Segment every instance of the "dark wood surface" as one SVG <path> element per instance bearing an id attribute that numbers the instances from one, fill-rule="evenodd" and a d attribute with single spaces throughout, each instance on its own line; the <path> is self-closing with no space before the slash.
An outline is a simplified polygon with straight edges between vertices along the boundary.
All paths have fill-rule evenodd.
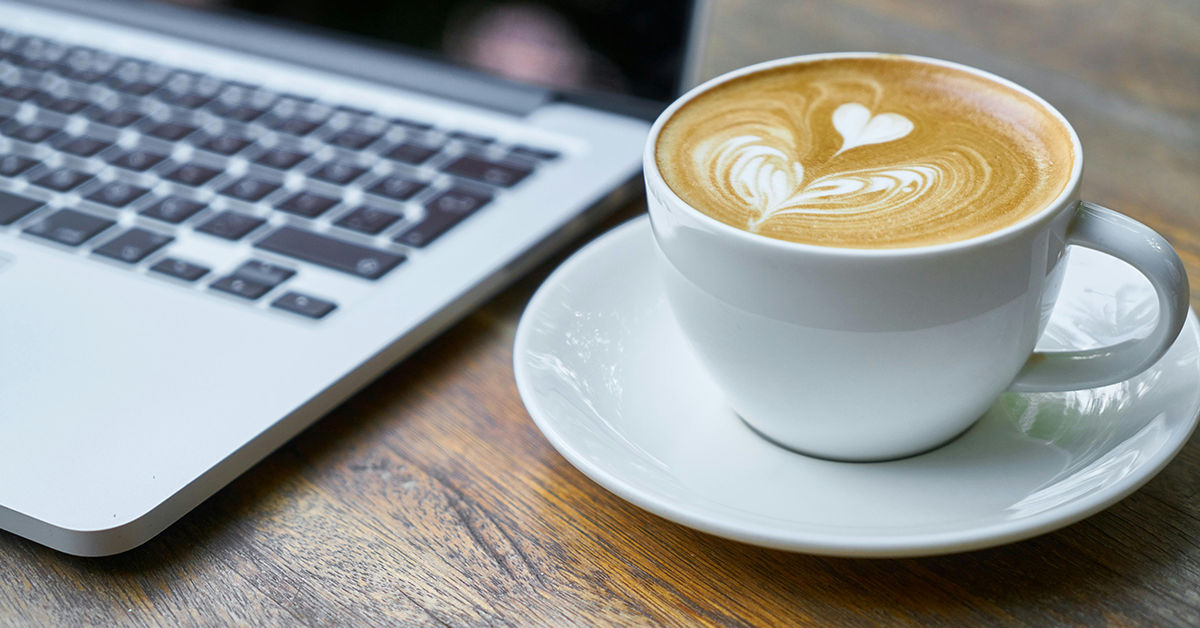
<path id="1" fill-rule="evenodd" d="M 1165 471 L 1136 494 L 1090 519 L 1040 538 L 989 550 L 926 559 L 862 560 L 823 558 L 762 549 L 708 536 L 640 511 L 592 483 L 557 454 L 532 424 L 512 383 L 511 348 L 517 321 L 532 292 L 563 257 L 559 256 L 487 304 L 148 543 L 123 555 L 100 559 L 74 558 L 0 532 L 0 625 L 415 625 L 419 626 L 600 625 L 826 625 L 1200 626 L 1200 440 L 1194 439 Z M 983 67 L 1025 84 L 1059 107 L 1077 127 L 1087 152 L 1084 197 L 1136 217 L 1169 237 L 1196 278 L 1200 265 L 1200 5 L 1193 0 L 940 0 L 848 0 L 825 2 L 717 0 L 705 70 L 707 76 L 769 58 L 830 50 L 880 50 L 925 54 Z M 643 211 L 636 203 L 608 224 Z"/>

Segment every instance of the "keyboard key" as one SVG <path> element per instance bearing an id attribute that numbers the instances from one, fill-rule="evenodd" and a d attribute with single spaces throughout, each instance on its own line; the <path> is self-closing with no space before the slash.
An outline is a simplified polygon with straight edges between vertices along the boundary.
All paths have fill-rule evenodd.
<path id="1" fill-rule="evenodd" d="M 70 246 L 77 246 L 84 243 L 115 224 L 115 221 L 105 219 L 69 209 L 62 209 L 25 229 L 26 233 Z"/>
<path id="2" fill-rule="evenodd" d="M 335 107 L 336 111 L 342 112 L 357 116 L 365 117 L 372 116 L 374 112 L 367 110 L 346 105 L 339 105 Z"/>
<path id="3" fill-rule="evenodd" d="M 298 118 L 283 118 L 273 124 L 273 128 L 279 131 L 300 137 L 306 136 L 322 125 L 322 122 L 315 121 Z"/>
<path id="4" fill-rule="evenodd" d="M 273 288 L 286 281 L 296 274 L 294 270 L 256 260 L 252 260 L 245 263 L 234 271 L 233 275 L 245 279 Z"/>
<path id="5" fill-rule="evenodd" d="M 210 272 L 208 268 L 173 258 L 166 258 L 150 267 L 151 271 L 163 274 L 188 282 L 193 282 L 197 280 Z"/>
<path id="6" fill-rule="evenodd" d="M 92 116 L 93 121 L 113 127 L 124 128 L 144 118 L 143 114 L 128 110 L 120 109 L 116 110 L 103 110 L 99 111 Z"/>
<path id="7" fill-rule="evenodd" d="M 0 191 L 0 225 L 6 226 L 10 225 L 31 213 L 45 204 L 38 200 L 28 198 L 8 192 Z"/>
<path id="8" fill-rule="evenodd" d="M 309 173 L 310 177 L 340 185 L 345 185 L 356 179 L 367 171 L 366 168 L 335 162 L 329 162 L 321 166 Z"/>
<path id="9" fill-rule="evenodd" d="M 409 199 L 422 190 L 429 186 L 425 183 L 408 179 L 398 176 L 389 176 L 379 181 L 367 190 L 369 192 L 397 200 L 403 201 Z"/>
<path id="10" fill-rule="evenodd" d="M 233 241 L 239 240 L 265 223 L 265 220 L 233 211 L 224 211 L 199 226 L 196 231 Z"/>
<path id="11" fill-rule="evenodd" d="M 139 228 L 133 228 L 95 249 L 93 253 L 131 264 L 136 264 L 165 245 L 173 241 L 173 237 Z"/>
<path id="12" fill-rule="evenodd" d="M 517 145 L 512 148 L 510 152 L 511 156 L 526 158 L 534 158 L 540 160 L 547 161 L 556 159 L 560 156 L 559 152 L 547 149 L 539 148 L 526 145 Z"/>
<path id="13" fill-rule="evenodd" d="M 487 145 L 495 142 L 495 138 L 476 134 L 458 131 L 448 133 L 447 137 L 454 139 L 479 145 Z"/>
<path id="14" fill-rule="evenodd" d="M 308 218 L 316 218 L 338 203 L 337 199 L 329 198 L 309 192 L 301 192 L 292 196 L 275 207 L 279 210 Z"/>
<path id="15" fill-rule="evenodd" d="M 491 196 L 462 189 L 451 189 L 439 195 L 426 204 L 426 216 L 418 223 L 397 237 L 395 241 L 402 244 L 417 247 L 425 246 L 439 237 L 491 200 Z"/>
<path id="16" fill-rule="evenodd" d="M 234 276 L 227 276 L 213 283 L 209 287 L 212 289 L 231 294 L 250 300 L 257 300 L 272 289 L 265 285 L 245 279 Z"/>
<path id="17" fill-rule="evenodd" d="M 65 192 L 73 189 L 85 182 L 93 178 L 93 175 L 86 173 L 66 168 L 62 168 L 48 174 L 44 175 L 33 182 L 34 184 L 61 192 Z"/>
<path id="18" fill-rule="evenodd" d="M 147 135 L 170 141 L 177 141 L 191 134 L 197 130 L 197 127 L 179 122 L 170 121 L 150 126 L 143 132 Z"/>
<path id="19" fill-rule="evenodd" d="M 418 131 L 427 131 L 433 128 L 433 124 L 430 124 L 403 118 L 393 118 L 389 120 L 393 124 L 409 128 L 410 129 Z"/>
<path id="20" fill-rule="evenodd" d="M 165 160 L 168 156 L 161 154 L 152 152 L 145 150 L 135 149 L 112 158 L 109 163 L 115 166 L 139 172 L 143 172 L 155 166 Z"/>
<path id="21" fill-rule="evenodd" d="M 164 178 L 191 186 L 199 186 L 203 185 L 221 173 L 221 171 L 196 164 L 187 164 L 164 176 Z"/>
<path id="22" fill-rule="evenodd" d="M 190 109 L 196 109 L 209 103 L 214 99 L 212 97 L 192 92 L 161 91 L 155 96 L 161 101 L 179 107 Z"/>
<path id="23" fill-rule="evenodd" d="M 29 143 L 39 143 L 58 133 L 60 129 L 54 127 L 33 124 L 16 127 L 4 133 L 5 135 Z"/>
<path id="24" fill-rule="evenodd" d="M 383 155 L 390 159 L 416 165 L 423 163 L 431 157 L 439 152 L 440 148 L 431 147 L 409 142 L 395 146 Z"/>
<path id="25" fill-rule="evenodd" d="M 118 91 L 137 96 L 144 96 L 156 90 L 165 80 L 169 72 L 165 67 L 149 64 L 136 60 L 128 59 L 119 63 L 112 75 L 106 82 L 109 87 Z"/>
<path id="26" fill-rule="evenodd" d="M 371 235 L 377 235 L 401 218 L 399 215 L 366 206 L 357 208 L 334 223 L 337 226 Z"/>
<path id="27" fill-rule="evenodd" d="M 309 157 L 309 154 L 296 152 L 287 150 L 270 150 L 257 157 L 254 161 L 259 164 L 282 170 L 286 170 L 295 166 Z"/>
<path id="28" fill-rule="evenodd" d="M 83 157 L 91 157 L 111 146 L 111 142 L 104 141 L 91 137 L 81 136 L 69 139 L 58 147 L 61 151 Z"/>
<path id="29" fill-rule="evenodd" d="M 21 102 L 29 100 L 39 96 L 43 93 L 35 88 L 24 86 L 8 86 L 0 89 L 0 98 Z"/>
<path id="30" fill-rule="evenodd" d="M 126 206 L 149 192 L 147 188 L 140 187 L 119 181 L 112 181 L 86 197 L 89 200 L 117 208 L 121 208 Z"/>
<path id="31" fill-rule="evenodd" d="M 337 308 L 335 303 L 294 292 L 288 292 L 272 303 L 272 307 L 277 308 L 314 319 L 321 319 Z"/>
<path id="32" fill-rule="evenodd" d="M 228 156 L 235 154 L 253 143 L 253 140 L 249 140 L 244 138 L 232 135 L 219 135 L 204 138 L 196 144 L 201 148 L 213 152 Z"/>
<path id="33" fill-rule="evenodd" d="M 280 188 L 280 184 L 268 182 L 250 177 L 244 177 L 220 190 L 220 194 L 249 202 L 256 202 Z"/>
<path id="34" fill-rule="evenodd" d="M 92 104 L 90 102 L 73 98 L 56 98 L 48 96 L 38 100 L 42 108 L 52 111 L 68 115 L 78 113 Z"/>
<path id="35" fill-rule="evenodd" d="M 256 243 L 255 247 L 316 264 L 360 277 L 374 280 L 383 276 L 405 260 L 404 256 L 396 255 L 290 227 L 281 227 Z"/>
<path id="36" fill-rule="evenodd" d="M 265 114 L 266 110 L 243 105 L 228 107 L 214 107 L 213 112 L 220 116 L 238 122 L 247 123 L 259 118 Z"/>
<path id="37" fill-rule="evenodd" d="M 0 175 L 7 177 L 15 177 L 19 175 L 40 163 L 39 161 L 32 159 L 16 155 L 6 155 L 0 159 Z"/>
<path id="38" fill-rule="evenodd" d="M 205 204 L 185 199 L 175 196 L 169 196 L 139 212 L 144 216 L 173 224 L 179 224 L 187 220 L 206 207 Z"/>
<path id="39" fill-rule="evenodd" d="M 357 150 L 363 149 L 377 141 L 381 136 L 379 135 L 367 134 L 355 131 L 344 131 L 326 140 L 328 143 L 350 149 Z"/>
<path id="40" fill-rule="evenodd" d="M 521 165 L 492 162 L 475 156 L 463 156 L 443 166 L 442 171 L 451 174 L 473 179 L 494 185 L 506 187 L 511 187 L 532 173 L 532 169 Z"/>

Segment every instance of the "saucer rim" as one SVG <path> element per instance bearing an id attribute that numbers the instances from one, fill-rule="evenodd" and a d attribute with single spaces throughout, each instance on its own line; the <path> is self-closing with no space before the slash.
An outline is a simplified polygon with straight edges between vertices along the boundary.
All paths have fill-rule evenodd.
<path id="1" fill-rule="evenodd" d="M 739 520 L 733 516 L 713 513 L 688 501 L 655 493 L 594 464 L 555 429 L 556 421 L 542 407 L 534 390 L 525 356 L 535 327 L 533 321 L 545 308 L 545 301 L 580 268 L 633 240 L 639 231 L 652 231 L 648 215 L 642 215 L 612 228 L 573 254 L 546 278 L 527 305 L 518 324 L 513 347 L 514 376 L 519 394 L 532 420 L 552 446 L 578 470 L 613 494 L 645 510 L 669 520 L 723 538 L 769 548 L 830 556 L 888 558 L 942 555 L 987 548 L 1032 538 L 1067 526 L 1098 513 L 1132 494 L 1160 473 L 1183 448 L 1200 423 L 1200 395 L 1192 406 L 1190 424 L 1177 430 L 1163 447 L 1135 472 L 1094 493 L 1025 518 L 955 531 L 888 535 L 840 535 Z M 1190 307 L 1184 329 L 1200 346 L 1200 321 Z M 824 464 L 858 464 L 815 459 Z M 870 463 L 886 465 L 891 462 Z"/>

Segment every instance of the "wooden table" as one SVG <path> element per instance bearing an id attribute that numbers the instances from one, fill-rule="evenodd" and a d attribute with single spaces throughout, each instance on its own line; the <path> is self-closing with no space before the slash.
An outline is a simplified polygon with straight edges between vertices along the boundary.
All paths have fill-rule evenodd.
<path id="1" fill-rule="evenodd" d="M 831 559 L 762 549 L 708 536 L 640 511 L 592 483 L 555 452 L 532 424 L 512 383 L 511 348 L 518 318 L 536 287 L 564 256 L 559 256 L 482 308 L 148 543 L 123 555 L 101 559 L 72 558 L 6 533 L 0 534 L 0 625 L 390 624 L 431 626 L 502 625 L 950 625 L 1200 625 L 1200 440 L 1194 440 L 1163 473 L 1126 501 L 1067 529 L 1006 547 L 951 556 L 904 560 Z M 834 2 L 717 0 L 706 76 L 768 58 L 831 50 L 885 50 L 932 55 L 983 67 L 1027 85 L 1059 107 L 1076 125 L 1088 153 L 1083 196 L 1143 220 L 1174 243 L 1194 276 L 1200 268 L 1200 5 L 1191 0 L 1040 0 L 844 0 Z M 643 211 L 637 203 L 608 224 Z"/>

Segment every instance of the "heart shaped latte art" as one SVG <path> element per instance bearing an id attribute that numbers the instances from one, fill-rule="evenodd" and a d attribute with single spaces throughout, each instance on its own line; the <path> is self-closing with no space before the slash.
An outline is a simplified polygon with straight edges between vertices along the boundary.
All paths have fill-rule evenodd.
<path id="1" fill-rule="evenodd" d="M 710 145 L 698 147 L 695 157 L 698 163 L 704 163 L 727 182 L 731 191 L 758 212 L 749 221 L 748 228 L 754 232 L 763 223 L 777 216 L 800 213 L 848 214 L 896 208 L 916 199 L 930 189 L 940 176 L 940 169 L 934 164 L 900 164 L 830 173 L 806 182 L 806 169 L 802 163 L 793 159 L 772 140 L 759 135 L 746 134 L 729 138 L 714 147 Z M 896 113 L 872 114 L 868 108 L 858 103 L 846 103 L 837 108 L 832 117 L 832 125 L 843 138 L 843 143 L 836 155 L 853 148 L 898 140 L 912 132 L 914 125 L 908 118 Z"/>
<path id="2" fill-rule="evenodd" d="M 913 123 L 903 115 L 892 113 L 882 113 L 873 116 L 869 108 L 857 103 L 847 103 L 840 106 L 834 113 L 832 118 L 834 127 L 843 136 L 843 143 L 836 155 L 856 147 L 893 141 L 907 136 L 914 128 Z"/>

